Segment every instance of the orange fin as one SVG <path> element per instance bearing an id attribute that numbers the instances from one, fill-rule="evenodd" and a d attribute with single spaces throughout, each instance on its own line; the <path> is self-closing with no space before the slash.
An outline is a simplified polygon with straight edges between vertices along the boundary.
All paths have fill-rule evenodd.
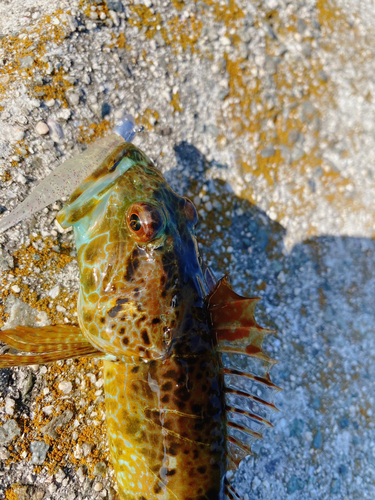
<path id="1" fill-rule="evenodd" d="M 54 361 L 84 356 L 100 356 L 104 354 L 95 348 L 86 340 L 79 327 L 67 325 L 58 325 L 35 328 L 20 326 L 8 330 L 0 331 L 0 340 L 9 346 L 14 352 L 0 355 L 0 368 L 23 365 L 38 364 L 43 364 Z M 17 353 L 32 353 L 31 355 L 19 354 Z"/>
<path id="2" fill-rule="evenodd" d="M 278 409 L 273 404 L 274 394 L 280 390 L 270 379 L 269 370 L 277 363 L 263 352 L 262 345 L 265 336 L 274 332 L 259 326 L 254 317 L 255 307 L 260 298 L 249 298 L 243 297 L 234 292 L 229 282 L 228 277 L 224 276 L 206 298 L 206 305 L 208 310 L 211 330 L 216 340 L 216 348 L 221 355 L 222 371 L 224 378 L 226 404 L 228 469 L 235 469 L 243 459 L 251 453 L 251 446 L 254 441 L 261 438 L 264 427 L 272 427 L 270 420 L 271 414 Z"/>

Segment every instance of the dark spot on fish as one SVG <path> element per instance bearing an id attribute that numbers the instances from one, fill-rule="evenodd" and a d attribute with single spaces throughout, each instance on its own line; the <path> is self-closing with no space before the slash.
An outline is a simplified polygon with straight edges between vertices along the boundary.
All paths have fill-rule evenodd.
<path id="1" fill-rule="evenodd" d="M 143 341 L 146 345 L 150 345 L 151 344 L 148 334 L 147 330 L 146 329 L 141 332 L 141 336 L 143 340 Z"/>
<path id="2" fill-rule="evenodd" d="M 125 328 L 123 327 L 121 327 L 119 331 L 119 334 L 122 335 L 125 333 Z"/>
<path id="3" fill-rule="evenodd" d="M 132 253 L 128 258 L 126 264 L 126 272 L 123 278 L 127 281 L 132 281 L 134 275 L 140 264 L 140 262 L 138 258 L 139 252 L 138 248 L 135 248 Z"/>
<path id="4" fill-rule="evenodd" d="M 200 372 L 198 372 L 196 376 L 196 380 L 199 380 L 203 378 L 203 374 Z"/>
<path id="5" fill-rule="evenodd" d="M 172 456 L 176 456 L 178 452 L 178 444 L 174 443 L 172 443 L 168 450 L 168 454 Z"/>
<path id="6" fill-rule="evenodd" d="M 121 321 L 125 321 L 126 317 L 125 315 L 121 316 L 120 319 Z"/>
<path id="7" fill-rule="evenodd" d="M 110 327 L 113 331 L 116 327 L 116 323 L 111 323 Z"/>
<path id="8" fill-rule="evenodd" d="M 131 370 L 132 373 L 138 373 L 139 369 L 139 366 L 134 366 Z"/>
<path id="9" fill-rule="evenodd" d="M 167 395 L 164 395 L 161 399 L 162 402 L 164 403 L 168 403 L 170 398 L 169 399 L 169 395 L 165 394 Z"/>
<path id="10" fill-rule="evenodd" d="M 165 290 L 164 290 L 161 292 L 161 296 L 162 298 L 166 298 L 167 294 Z"/>
<path id="11" fill-rule="evenodd" d="M 121 299 L 117 299 L 116 301 L 116 305 L 119 305 L 124 304 L 129 302 L 129 299 L 127 298 L 123 298 Z"/>
<path id="12" fill-rule="evenodd" d="M 207 391 L 207 387 L 204 383 L 204 385 L 202 385 L 202 391 L 206 392 Z"/>
<path id="13" fill-rule="evenodd" d="M 153 488 L 153 489 L 155 493 L 155 494 L 159 494 L 162 489 L 159 484 L 155 484 Z"/>
<path id="14" fill-rule="evenodd" d="M 152 323 L 153 324 L 157 324 L 161 323 L 161 319 L 159 318 L 153 318 Z"/>
<path id="15" fill-rule="evenodd" d="M 170 391 L 172 388 L 172 383 L 168 381 L 169 382 L 165 382 L 162 386 L 161 389 L 164 391 Z"/>
<path id="16" fill-rule="evenodd" d="M 140 495 L 139 500 L 147 500 L 146 497 L 142 496 L 141 497 Z"/>
<path id="17" fill-rule="evenodd" d="M 203 408 L 203 406 L 198 404 L 193 404 L 192 407 L 193 412 L 196 414 L 201 413 Z"/>
<path id="18" fill-rule="evenodd" d="M 99 320 L 103 325 L 106 321 L 106 319 L 104 317 L 100 317 L 100 320 Z"/>
<path id="19" fill-rule="evenodd" d="M 119 306 L 115 306 L 108 311 L 108 316 L 112 318 L 116 317 L 119 311 L 120 312 L 122 310 L 122 306 L 121 305 Z"/>
<path id="20" fill-rule="evenodd" d="M 199 466 L 201 467 L 197 467 L 199 468 L 197 469 L 200 474 L 204 474 L 206 471 L 206 467 L 204 466 Z"/>
<path id="21" fill-rule="evenodd" d="M 185 402 L 177 400 L 174 400 L 174 402 L 179 410 L 182 411 L 185 409 Z"/>
<path id="22" fill-rule="evenodd" d="M 142 322 L 144 322 L 147 318 L 147 316 L 146 315 L 142 315 L 141 317 L 136 320 L 135 324 L 137 328 L 140 328 Z"/>
<path id="23" fill-rule="evenodd" d="M 160 280 L 161 287 L 162 286 L 164 286 L 166 282 L 166 277 L 163 275 Z"/>
<path id="24" fill-rule="evenodd" d="M 175 370 L 171 369 L 167 371 L 164 375 L 164 377 L 169 378 L 176 379 L 177 377 L 177 372 Z"/>
<path id="25" fill-rule="evenodd" d="M 124 345 L 128 345 L 129 343 L 129 339 L 127 337 L 124 337 L 124 339 L 123 337 L 121 341 Z"/>
<path id="26" fill-rule="evenodd" d="M 183 386 L 174 391 L 174 395 L 181 400 L 186 401 L 190 398 L 190 394 L 186 387 L 187 386 Z"/>
<path id="27" fill-rule="evenodd" d="M 199 453 L 197 449 L 193 450 L 193 458 L 194 460 L 198 459 L 199 455 Z"/>

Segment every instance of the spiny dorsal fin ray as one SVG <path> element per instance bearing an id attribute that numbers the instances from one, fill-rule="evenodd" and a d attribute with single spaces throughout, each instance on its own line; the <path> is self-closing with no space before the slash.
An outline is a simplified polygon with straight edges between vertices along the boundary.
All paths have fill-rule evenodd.
<path id="1" fill-rule="evenodd" d="M 0 355 L 0 368 L 23 365 L 36 364 L 40 364 L 77 357 L 88 356 L 102 356 L 103 353 L 92 346 L 86 339 L 79 328 L 71 325 L 58 325 L 35 328 L 20 326 L 8 330 L 0 331 L 0 340 L 5 343 L 12 349 L 16 351 L 9 354 Z M 31 355 L 19 355 L 18 352 L 23 353 L 34 353 Z"/>
<path id="2" fill-rule="evenodd" d="M 224 276 L 206 298 L 206 306 L 208 311 L 211 329 L 216 345 L 216 350 L 221 353 L 222 371 L 224 378 L 227 421 L 227 442 L 228 468 L 237 468 L 240 462 L 251 453 L 251 444 L 257 439 L 262 438 L 262 428 L 271 426 L 269 419 L 271 413 L 277 409 L 273 403 L 274 394 L 281 389 L 270 381 L 269 371 L 276 362 L 263 352 L 262 347 L 264 338 L 274 331 L 259 326 L 254 318 L 255 308 L 259 298 L 248 298 L 240 296 L 232 289 L 227 276 Z"/>
<path id="3" fill-rule="evenodd" d="M 224 491 L 230 500 L 241 500 L 240 498 L 234 489 L 231 485 L 226 477 L 224 477 Z"/>

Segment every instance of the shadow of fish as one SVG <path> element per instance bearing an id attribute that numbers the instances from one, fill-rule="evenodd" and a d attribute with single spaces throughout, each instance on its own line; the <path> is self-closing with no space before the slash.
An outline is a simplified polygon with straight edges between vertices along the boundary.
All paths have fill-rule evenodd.
<path id="1" fill-rule="evenodd" d="M 225 495 L 232 499 L 239 498 L 225 476 L 228 470 L 237 468 L 240 461 L 250 453 L 252 441 L 260 437 L 264 426 L 270 426 L 270 413 L 275 410 L 273 397 L 278 388 L 270 381 L 269 372 L 274 363 L 262 350 L 263 338 L 271 332 L 258 326 L 253 316 L 258 298 L 242 298 L 232 290 L 227 276 L 216 282 L 211 272 L 202 262 L 194 235 L 197 213 L 191 201 L 174 193 L 150 159 L 131 143 L 122 143 L 74 192 L 57 218 L 62 227 L 74 227 L 80 274 L 80 289 L 78 303 L 79 327 L 59 326 L 36 329 L 21 327 L 0 332 L 0 339 L 15 349 L 33 354 L 5 354 L 0 357 L 0 367 L 40 363 L 80 356 L 94 355 L 103 358 L 109 446 L 121 500 L 140 499 L 217 500 Z"/>

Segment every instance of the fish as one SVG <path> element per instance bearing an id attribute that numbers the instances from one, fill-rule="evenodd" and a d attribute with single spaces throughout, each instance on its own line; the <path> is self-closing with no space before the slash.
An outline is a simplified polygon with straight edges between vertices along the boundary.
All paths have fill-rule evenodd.
<path id="1" fill-rule="evenodd" d="M 80 286 L 77 307 L 79 326 L 59 325 L 35 329 L 21 326 L 0 332 L 0 339 L 14 350 L 0 356 L 0 367 L 44 363 L 81 356 L 97 356 L 103 360 L 107 432 L 111 458 L 121 500 L 218 500 L 226 497 L 232 500 L 241 498 L 228 478 L 228 472 L 237 469 L 241 460 L 250 454 L 253 442 L 262 437 L 263 428 L 271 426 L 271 415 L 275 411 L 274 396 L 280 389 L 271 381 L 270 371 L 275 362 L 262 349 L 263 339 L 273 331 L 260 327 L 255 318 L 255 308 L 259 298 L 239 296 L 232 288 L 228 274 L 217 280 L 200 255 L 195 234 L 198 217 L 193 201 L 175 193 L 150 158 L 130 142 L 117 144 L 75 190 L 56 218 L 63 228 L 73 227 L 80 275 Z"/>

